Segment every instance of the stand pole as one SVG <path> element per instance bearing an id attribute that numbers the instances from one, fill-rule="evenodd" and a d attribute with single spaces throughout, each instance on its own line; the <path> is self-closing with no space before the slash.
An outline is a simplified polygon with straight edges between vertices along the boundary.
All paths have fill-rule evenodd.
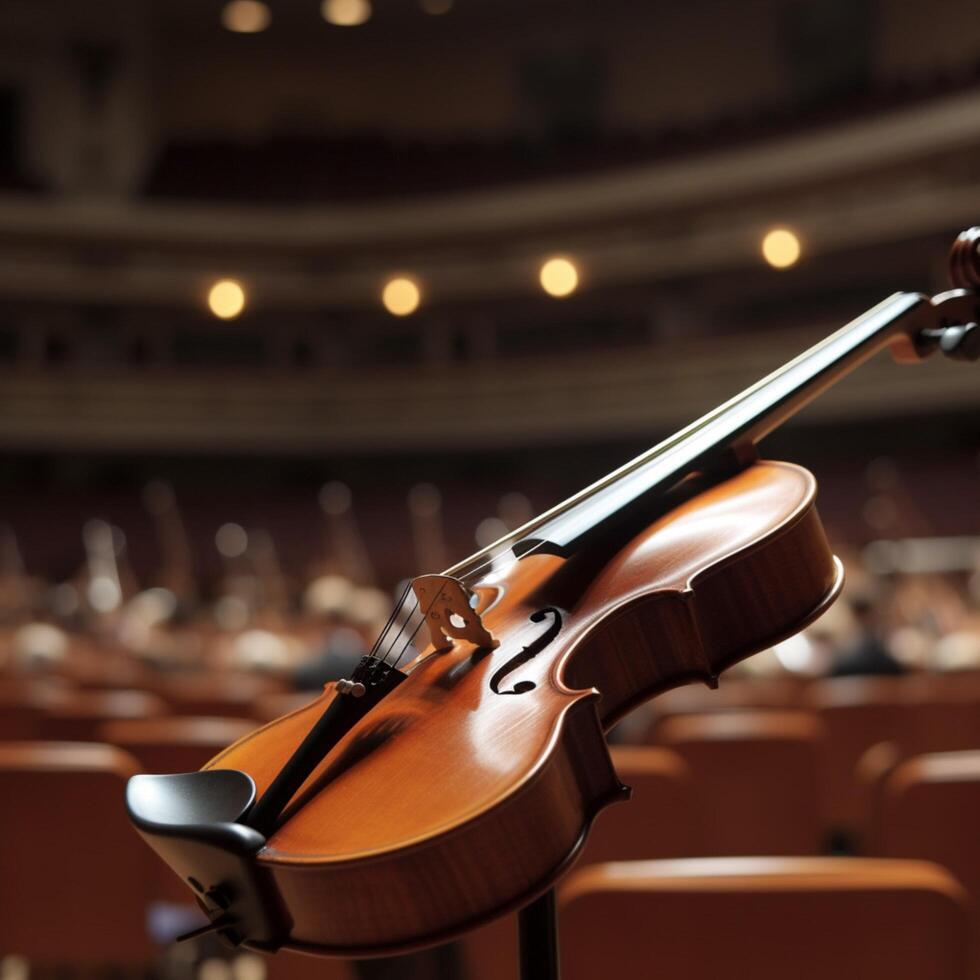
<path id="1" fill-rule="evenodd" d="M 519 951 L 521 980 L 560 980 L 558 932 L 555 892 L 553 887 L 519 912 Z"/>

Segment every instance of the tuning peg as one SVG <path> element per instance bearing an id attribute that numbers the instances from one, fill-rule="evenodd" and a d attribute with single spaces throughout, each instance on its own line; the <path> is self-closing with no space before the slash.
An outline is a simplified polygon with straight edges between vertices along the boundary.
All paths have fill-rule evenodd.
<path id="1" fill-rule="evenodd" d="M 975 321 L 967 324 L 951 326 L 944 329 L 939 344 L 939 349 L 947 356 L 954 359 L 966 361 L 975 361 L 980 360 L 980 327 Z"/>
<path id="2" fill-rule="evenodd" d="M 928 346 L 928 351 L 940 350 L 943 354 L 953 359 L 968 361 L 980 360 L 980 327 L 975 321 L 965 324 L 928 328 L 921 332 L 921 338 Z"/>

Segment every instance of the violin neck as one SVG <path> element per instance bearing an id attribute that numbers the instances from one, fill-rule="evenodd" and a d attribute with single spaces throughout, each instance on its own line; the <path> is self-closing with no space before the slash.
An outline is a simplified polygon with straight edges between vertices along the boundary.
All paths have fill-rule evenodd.
<path id="1" fill-rule="evenodd" d="M 919 322 L 918 311 L 929 306 L 929 298 L 917 293 L 896 293 L 768 376 L 656 446 L 490 547 L 492 552 L 508 542 L 516 554 L 523 555 L 533 550 L 570 557 L 589 539 L 645 504 L 653 492 L 664 492 L 692 474 L 712 469 L 725 457 L 754 458 L 754 445 L 820 394 L 885 346 L 910 337 L 911 324 Z M 449 572 L 459 575 L 483 556 L 482 552 Z"/>

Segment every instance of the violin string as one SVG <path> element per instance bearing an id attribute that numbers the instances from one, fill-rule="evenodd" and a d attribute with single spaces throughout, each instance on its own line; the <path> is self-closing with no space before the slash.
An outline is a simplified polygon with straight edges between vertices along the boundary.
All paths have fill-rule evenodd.
<path id="1" fill-rule="evenodd" d="M 642 454 L 629 461 L 573 495 L 533 518 L 524 524 L 454 565 L 444 573 L 462 579 L 471 573 L 467 571 L 468 567 L 501 546 L 515 544 L 532 532 L 569 511 L 575 506 L 643 466 L 673 453 L 689 440 L 714 426 L 729 413 L 746 403 L 754 396 L 824 350 L 829 348 L 852 326 L 848 324 L 776 369 Z"/>
<path id="2" fill-rule="evenodd" d="M 429 606 L 424 612 L 420 612 L 421 618 L 395 659 L 390 669 L 396 669 L 398 664 L 411 645 L 426 619 L 445 589 L 447 583 L 443 582 L 440 587 Z M 397 642 L 398 636 L 392 645 L 392 650 Z M 403 622 L 403 630 L 408 621 Z M 422 604 L 419 602 L 416 607 L 417 608 Z M 384 661 L 387 663 L 387 653 Z"/>
<path id="3" fill-rule="evenodd" d="M 444 591 L 446 583 L 443 583 L 433 600 L 428 609 L 423 612 L 419 621 L 392 664 L 390 669 L 395 669 L 411 646 L 425 621 L 427 616 Z M 387 664 L 388 655 L 392 652 L 412 614 L 406 618 L 401 629 L 385 655 L 383 663 Z M 485 563 L 474 571 L 470 577 L 477 574 L 487 568 L 492 568 L 493 560 Z M 416 602 L 413 612 L 420 607 L 420 603 Z M 465 584 L 465 580 L 460 580 Z"/>
<path id="4" fill-rule="evenodd" d="M 396 618 L 398 613 L 403 606 L 406 599 L 411 588 L 410 580 L 405 586 L 377 639 L 368 653 L 368 657 L 373 657 L 377 651 Z"/>
<path id="5" fill-rule="evenodd" d="M 441 595 L 445 585 L 443 585 L 432 602 L 407 640 L 391 666 L 391 669 L 396 669 L 406 652 L 410 649 L 415 638 L 424 623 L 427 614 Z M 522 556 L 514 556 L 512 560 L 507 566 L 508 571 L 520 560 L 529 556 L 544 545 L 543 540 L 530 549 Z M 470 573 L 469 579 L 488 568 L 492 568 L 495 559 L 492 559 Z M 392 649 L 399 638 L 396 637 Z M 388 654 L 384 657 L 386 663 Z M 460 579 L 465 583 L 466 579 Z"/>
<path id="6" fill-rule="evenodd" d="M 411 610 L 403 617 L 401 627 L 381 659 L 381 663 L 387 667 L 388 659 L 398 641 L 415 612 L 419 609 L 420 603 L 417 595 Z"/>
<path id="7" fill-rule="evenodd" d="M 404 606 L 412 584 L 410 580 L 405 586 L 394 606 L 381 632 L 368 653 L 368 657 L 374 657 L 381 648 L 399 613 Z M 388 659 L 412 615 L 420 607 L 417 598 L 414 606 L 403 621 L 402 626 L 395 638 L 389 646 L 387 651 L 381 659 L 382 664 L 387 664 Z M 471 578 L 494 564 L 492 559 L 471 572 L 468 577 Z M 417 634 L 425 615 L 413 632 L 412 636 L 408 642 Z M 404 647 L 397 660 L 401 659 L 405 652 Z M 441 595 L 442 587 L 437 595 L 436 600 Z"/>
<path id="8" fill-rule="evenodd" d="M 501 551 L 495 556 L 491 556 L 489 560 L 475 569 L 463 576 L 460 576 L 460 581 L 468 585 L 468 580 L 474 580 L 484 571 L 488 569 L 492 569 L 496 561 L 505 552 Z M 529 549 L 521 555 L 513 555 L 508 565 L 503 569 L 501 569 L 501 573 L 507 572 L 511 569 L 521 560 L 532 555 L 544 546 L 546 542 L 542 540 Z M 473 581 L 474 586 L 477 581 Z"/>
<path id="9" fill-rule="evenodd" d="M 410 580 L 405 586 L 396 602 L 385 624 L 371 648 L 367 656 L 375 657 L 382 647 L 399 614 L 404 608 L 412 584 Z M 382 666 L 389 666 L 388 662 L 405 628 L 420 605 L 418 598 L 403 621 L 401 627 L 384 654 L 380 659 Z M 464 585 L 474 584 L 479 575 L 486 570 L 492 568 L 500 553 L 496 555 L 489 555 L 487 560 L 459 578 Z M 394 669 L 404 656 L 425 622 L 427 611 L 421 614 L 421 619 L 388 669 Z M 506 570 L 510 569 L 523 557 L 527 557 L 543 546 L 545 542 L 540 541 L 522 556 L 514 556 Z M 430 606 L 430 610 L 441 595 L 445 586 L 443 584 Z"/>
<path id="10" fill-rule="evenodd" d="M 410 587 L 410 582 L 406 584 L 394 605 L 390 614 L 378 636 L 367 655 L 373 657 L 380 648 L 394 624 L 399 613 L 402 609 L 406 600 Z"/>
<path id="11" fill-rule="evenodd" d="M 413 632 L 407 639 L 403 648 L 393 663 L 391 669 L 397 669 L 399 663 L 407 650 L 410 649 L 415 638 L 425 621 L 424 615 Z"/>

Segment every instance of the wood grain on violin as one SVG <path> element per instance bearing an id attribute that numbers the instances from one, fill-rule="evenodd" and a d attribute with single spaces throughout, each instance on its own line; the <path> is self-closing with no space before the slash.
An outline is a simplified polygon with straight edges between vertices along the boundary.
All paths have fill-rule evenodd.
<path id="1" fill-rule="evenodd" d="M 291 945 L 349 953 L 412 945 L 448 935 L 531 898 L 554 880 L 576 853 L 597 810 L 624 795 L 608 756 L 603 730 L 632 704 L 686 680 L 710 681 L 726 666 L 804 625 L 832 600 L 842 581 L 813 506 L 816 483 L 808 472 L 790 464 L 759 463 L 687 501 L 635 538 L 568 604 L 569 583 L 549 589 L 565 561 L 535 554 L 515 564 L 510 575 L 485 590 L 487 627 L 506 640 L 489 652 L 462 643 L 446 653 L 423 653 L 404 681 L 335 747 L 302 788 L 259 857 L 292 912 Z M 208 764 L 249 772 L 262 793 L 324 707 L 320 701 L 243 739 Z M 516 656 L 520 665 L 493 691 L 492 676 Z M 519 654 L 553 631 L 549 644 L 525 660 Z M 530 617 L 544 608 L 554 610 L 535 624 Z"/>

